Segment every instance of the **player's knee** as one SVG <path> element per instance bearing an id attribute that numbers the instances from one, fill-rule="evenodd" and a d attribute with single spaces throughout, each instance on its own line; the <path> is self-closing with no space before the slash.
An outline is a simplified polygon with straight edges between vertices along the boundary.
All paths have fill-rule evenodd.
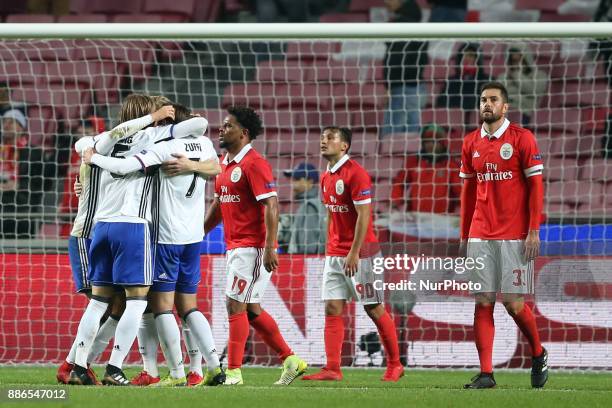
<path id="1" fill-rule="evenodd" d="M 160 316 L 170 314 L 168 315 L 173 315 L 173 311 L 171 309 L 169 310 L 165 310 L 157 312 L 154 313 L 154 317 L 156 318 Z"/>
<path id="2" fill-rule="evenodd" d="M 189 315 L 194 312 L 198 312 L 200 310 L 196 307 L 194 307 L 186 310 L 182 310 L 177 307 L 177 311 L 179 314 L 179 315 L 183 321 L 186 321 Z"/>
<path id="3" fill-rule="evenodd" d="M 514 317 L 515 316 L 521 312 L 523 308 L 523 303 L 521 302 L 504 302 L 504 306 L 509 314 Z"/>
<path id="4" fill-rule="evenodd" d="M 343 309 L 343 305 L 342 303 L 330 302 L 326 302 L 325 307 L 325 314 L 328 316 L 340 316 L 342 313 Z"/>
<path id="5" fill-rule="evenodd" d="M 364 305 L 364 309 L 370 318 L 376 320 L 382 316 L 385 312 L 385 310 L 382 304 L 372 304 L 370 305 Z"/>
<path id="6" fill-rule="evenodd" d="M 247 305 L 246 303 L 242 303 L 232 299 L 227 299 L 226 306 L 227 311 L 230 316 L 244 312 L 247 310 Z"/>

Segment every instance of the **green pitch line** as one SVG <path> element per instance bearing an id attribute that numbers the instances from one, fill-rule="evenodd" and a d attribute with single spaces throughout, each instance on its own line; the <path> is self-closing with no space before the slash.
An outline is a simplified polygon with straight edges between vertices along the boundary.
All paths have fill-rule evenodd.
<path id="1" fill-rule="evenodd" d="M 383 372 L 380 368 L 375 370 L 355 369 L 345 370 L 344 380 L 340 382 L 310 382 L 297 380 L 289 387 L 271 385 L 278 379 L 281 371 L 277 368 L 243 368 L 244 386 L 222 387 L 160 389 L 131 387 L 87 387 L 59 386 L 55 384 L 55 367 L 4 366 L 0 368 L 0 388 L 4 392 L 9 387 L 67 389 L 69 399 L 61 404 L 32 401 L 7 404 L 6 399 L 0 401 L 0 407 L 69 406 L 115 408 L 126 406 L 141 408 L 172 408 L 176 406 L 195 407 L 221 407 L 267 408 L 310 407 L 314 408 L 337 407 L 381 407 L 385 408 L 414 407 L 485 407 L 489 408 L 506 407 L 573 407 L 612 407 L 612 373 L 551 372 L 549 383 L 543 390 L 531 390 L 529 383 L 529 372 L 496 372 L 498 387 L 492 390 L 462 390 L 462 385 L 470 380 L 473 373 L 461 370 L 407 370 L 406 376 L 398 383 L 389 384 L 380 381 Z M 130 377 L 136 373 L 137 369 L 127 369 L 126 374 Z M 95 367 L 99 378 L 103 372 L 103 367 Z"/>

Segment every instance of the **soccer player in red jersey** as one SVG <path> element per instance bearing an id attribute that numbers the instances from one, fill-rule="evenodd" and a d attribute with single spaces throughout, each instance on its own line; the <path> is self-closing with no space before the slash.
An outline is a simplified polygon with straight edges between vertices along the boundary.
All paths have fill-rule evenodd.
<path id="1" fill-rule="evenodd" d="M 320 143 L 322 156 L 329 161 L 327 169 L 321 180 L 323 202 L 328 210 L 328 233 L 322 290 L 322 296 L 325 303 L 325 325 L 324 336 L 327 364 L 320 372 L 302 378 L 306 380 L 339 380 L 343 378 L 340 367 L 342 346 L 344 338 L 344 327 L 342 314 L 347 300 L 354 299 L 360 301 L 368 315 L 376 325 L 386 352 L 387 368 L 382 381 L 397 381 L 404 375 L 404 368 L 400 362 L 396 328 L 393 320 L 382 305 L 384 297 L 382 291 L 375 289 L 374 280 L 382 280 L 382 275 L 375 275 L 373 271 L 373 259 L 380 256 L 380 250 L 377 238 L 373 231 L 371 181 L 367 171 L 348 156 L 352 135 L 348 128 L 328 127 L 323 130 Z"/>
<path id="2" fill-rule="evenodd" d="M 483 122 L 482 127 L 468 134 L 463 143 L 460 177 L 464 179 L 461 198 L 461 229 L 462 249 L 467 244 L 467 257 L 482 260 L 484 268 L 472 270 L 472 282 L 482 284 L 475 296 L 474 335 L 480 361 L 480 372 L 465 388 L 474 389 L 495 387 L 496 383 L 493 376 L 492 357 L 494 334 L 494 309 L 497 292 L 501 292 L 504 306 L 530 344 L 532 353 L 531 385 L 535 388 L 542 388 L 548 379 L 547 352 L 541 345 L 535 318 L 530 307 L 524 303 L 524 295 L 533 293 L 534 268 L 532 263 L 539 253 L 539 228 L 543 202 L 542 160 L 534 135 L 528 130 L 511 123 L 505 116 L 508 109 L 508 94 L 503 84 L 491 81 L 482 87 L 480 99 L 480 115 Z"/>
<path id="3" fill-rule="evenodd" d="M 228 363 L 225 385 L 243 384 L 241 367 L 250 324 L 269 347 L 276 351 L 283 364 L 283 372 L 276 385 L 288 385 L 306 370 L 307 364 L 293 353 L 286 343 L 274 319 L 259 305 L 272 274 L 278 267 L 278 257 L 276 251 L 276 240 L 279 218 L 277 194 L 270 164 L 249 144 L 262 132 L 262 121 L 253 109 L 246 107 L 231 107 L 219 131 L 220 147 L 228 151 L 221 164 L 221 170 L 215 181 L 215 198 L 206 215 L 204 224 L 206 234 L 223 220 L 227 251 L 227 279 L 226 292 L 229 321 Z"/>

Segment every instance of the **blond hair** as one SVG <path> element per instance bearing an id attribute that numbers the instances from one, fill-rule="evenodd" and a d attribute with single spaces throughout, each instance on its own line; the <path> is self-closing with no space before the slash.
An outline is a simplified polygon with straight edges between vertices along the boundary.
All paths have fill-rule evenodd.
<path id="1" fill-rule="evenodd" d="M 155 106 L 155 110 L 161 109 L 163 106 L 172 105 L 174 105 L 172 101 L 166 97 L 161 95 L 153 95 L 149 97 L 152 99 Z"/>
<path id="2" fill-rule="evenodd" d="M 120 115 L 120 121 L 121 123 L 153 113 L 155 110 L 155 104 L 152 98 L 143 94 L 130 94 L 125 99 L 121 108 Z"/>

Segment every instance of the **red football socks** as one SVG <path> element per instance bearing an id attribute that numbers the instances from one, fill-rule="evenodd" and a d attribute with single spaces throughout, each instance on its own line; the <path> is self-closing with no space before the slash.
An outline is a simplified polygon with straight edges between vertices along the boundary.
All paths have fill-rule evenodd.
<path id="1" fill-rule="evenodd" d="M 399 348 L 395 323 L 389 314 L 385 311 L 383 315 L 374 321 L 377 327 L 387 358 L 387 366 L 393 366 L 400 365 L 399 354 Z"/>
<path id="2" fill-rule="evenodd" d="M 531 347 L 533 357 L 540 356 L 543 352 L 537 327 L 535 318 L 530 307 L 525 304 L 522 310 L 517 314 L 513 318 L 517 325 L 528 341 Z"/>
<path id="3" fill-rule="evenodd" d="M 228 353 L 228 369 L 241 368 L 245 347 L 249 334 L 249 323 L 246 311 L 244 312 L 229 316 L 229 330 Z"/>
<path id="4" fill-rule="evenodd" d="M 493 344 L 495 331 L 493 314 L 494 310 L 494 304 L 484 305 L 480 304 L 476 304 L 475 308 L 474 323 L 474 333 L 475 341 L 479 356 L 481 372 L 486 373 L 493 373 L 493 368 L 492 364 Z"/>
<path id="5" fill-rule="evenodd" d="M 340 371 L 340 367 L 342 346 L 344 337 L 344 324 L 342 316 L 326 316 L 325 321 L 325 329 L 324 333 L 325 349 L 327 360 L 326 368 L 330 370 Z"/>
<path id="6" fill-rule="evenodd" d="M 266 344 L 276 352 L 281 360 L 284 361 L 289 356 L 293 354 L 293 353 L 285 341 L 275 321 L 266 311 L 262 311 L 262 313 L 250 322 L 253 327 Z"/>

